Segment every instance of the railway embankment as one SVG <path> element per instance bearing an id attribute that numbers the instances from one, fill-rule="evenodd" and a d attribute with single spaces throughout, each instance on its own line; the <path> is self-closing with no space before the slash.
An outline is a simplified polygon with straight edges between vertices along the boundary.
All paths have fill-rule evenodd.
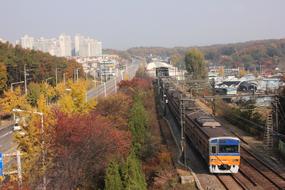
<path id="1" fill-rule="evenodd" d="M 170 169 L 168 169 L 169 175 L 170 177 L 172 174 L 172 179 L 167 179 L 171 181 L 167 182 L 164 182 L 164 185 L 162 185 L 163 181 L 164 181 L 168 180 L 164 178 L 166 177 L 158 176 L 155 178 L 154 187 L 159 185 L 164 187 L 169 186 L 169 183 L 170 182 L 171 187 L 171 189 L 180 189 L 193 190 L 200 189 L 196 187 L 194 177 L 188 169 L 183 167 L 178 163 L 181 156 L 179 145 L 177 141 L 173 137 L 171 130 L 169 128 L 169 124 L 167 120 L 163 117 L 163 111 L 159 105 L 157 101 L 156 102 L 156 115 L 160 130 L 160 134 L 163 146 L 164 145 L 165 145 L 170 154 L 171 158 L 171 163 L 172 167 L 168 166 L 166 166 Z"/>

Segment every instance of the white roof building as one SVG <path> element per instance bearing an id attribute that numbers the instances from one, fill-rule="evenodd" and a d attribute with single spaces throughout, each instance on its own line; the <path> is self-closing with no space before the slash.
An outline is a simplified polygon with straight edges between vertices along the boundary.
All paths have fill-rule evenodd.
<path id="1" fill-rule="evenodd" d="M 151 62 L 147 64 L 146 68 L 145 68 L 148 74 L 153 77 L 157 77 L 158 75 L 163 76 L 182 76 L 185 71 L 179 71 L 177 67 L 175 67 L 172 65 L 164 62 L 156 61 L 155 62 Z"/>

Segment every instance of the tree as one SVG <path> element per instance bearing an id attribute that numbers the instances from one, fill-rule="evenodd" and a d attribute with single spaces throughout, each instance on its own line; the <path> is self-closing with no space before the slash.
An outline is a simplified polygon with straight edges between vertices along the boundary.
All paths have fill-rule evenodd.
<path id="1" fill-rule="evenodd" d="M 86 113 L 90 111 L 95 108 L 96 104 L 97 104 L 95 100 L 92 100 L 87 102 L 87 82 L 83 80 L 79 80 L 78 82 L 74 83 L 73 82 L 69 80 L 67 85 L 65 87 L 63 84 L 59 84 L 55 89 L 55 96 L 57 97 L 58 101 L 59 109 L 64 112 L 67 113 L 77 112 Z"/>
<path id="2" fill-rule="evenodd" d="M 58 101 L 59 109 L 65 113 L 70 113 L 74 112 L 75 108 L 75 104 L 74 104 L 72 96 L 69 94 L 64 94 L 66 95 L 62 95 L 60 99 Z"/>
<path id="3" fill-rule="evenodd" d="M 177 66 L 179 62 L 181 62 L 183 58 L 178 54 L 175 54 L 171 56 L 170 61 L 171 59 L 171 63 L 173 66 Z"/>
<path id="4" fill-rule="evenodd" d="M 22 95 L 21 90 L 18 86 L 14 91 L 9 90 L 4 92 L 4 94 L 3 98 L 0 99 L 0 105 L 1 105 L 4 112 L 8 112 L 8 113 L 12 111 L 12 109 L 17 108 L 26 110 L 30 110 L 31 108 L 31 107 L 28 102 L 25 95 Z"/>
<path id="5" fill-rule="evenodd" d="M 188 73 L 192 74 L 193 79 L 206 79 L 207 75 L 207 72 L 206 63 L 205 63 L 203 54 L 198 50 L 196 49 L 192 49 L 186 54 L 185 59 L 186 71 L 187 69 Z"/>
<path id="6" fill-rule="evenodd" d="M 144 175 L 141 168 L 141 164 L 136 155 L 134 151 L 132 151 L 128 157 L 125 163 L 122 168 L 123 182 L 124 188 L 127 190 L 146 190 L 147 188 L 147 186 Z"/>
<path id="7" fill-rule="evenodd" d="M 119 164 L 115 161 L 111 161 L 106 171 L 105 178 L 105 190 L 123 190 L 123 186 L 119 169 Z"/>
<path id="8" fill-rule="evenodd" d="M 112 125 L 117 128 L 120 129 L 127 130 L 128 123 L 127 123 L 129 115 L 129 110 L 131 106 L 132 101 L 131 97 L 128 96 L 120 92 L 119 93 L 100 99 L 96 107 L 96 111 L 100 113 L 101 115 L 106 117 L 112 121 Z"/>
<path id="9" fill-rule="evenodd" d="M 28 91 L 27 98 L 29 103 L 33 106 L 35 106 L 39 97 L 41 93 L 41 89 L 40 84 L 32 82 L 28 85 Z"/>
<path id="10" fill-rule="evenodd" d="M 235 48 L 230 46 L 229 47 L 227 46 L 226 47 L 222 47 L 221 50 L 220 48 L 221 54 L 229 56 L 235 53 Z"/>
<path id="11" fill-rule="evenodd" d="M 130 112 L 129 125 L 129 127 L 131 130 L 133 138 L 133 143 L 136 144 L 140 144 L 140 145 L 144 144 L 145 139 L 147 134 L 148 120 L 148 118 L 147 113 L 140 97 L 136 97 L 134 101 L 134 103 Z"/>
<path id="12" fill-rule="evenodd" d="M 53 149 L 50 148 L 52 144 L 53 138 L 53 132 L 51 126 L 56 124 L 54 112 L 52 112 L 46 101 L 47 100 L 44 94 L 40 94 L 36 104 L 38 109 L 27 112 L 20 113 L 25 122 L 21 122 L 22 129 L 21 133 L 16 133 L 15 137 L 19 148 L 23 154 L 23 168 L 25 172 L 24 176 L 33 189 L 37 186 L 40 180 L 46 171 L 52 166 L 51 157 L 53 153 Z M 45 167 L 43 167 L 43 160 L 42 162 L 43 155 L 43 151 L 45 151 L 46 158 L 45 161 Z M 43 113 L 43 116 L 35 113 L 36 111 Z M 43 147 L 43 139 L 45 143 Z M 43 124 L 41 119 L 43 118 Z"/>
<path id="13" fill-rule="evenodd" d="M 25 64 L 28 69 L 32 67 L 34 68 L 29 71 L 29 77 L 33 78 L 33 81 L 37 82 L 41 82 L 49 77 L 53 77 L 53 84 L 55 81 L 55 71 L 57 67 L 59 69 L 58 76 L 62 76 L 64 72 L 67 79 L 72 78 L 75 69 L 79 68 L 81 72 L 78 74 L 81 76 L 83 75 L 82 66 L 74 60 L 68 60 L 65 58 L 61 58 L 49 55 L 50 54 L 39 51 L 24 49 L 19 46 L 14 46 L 8 43 L 5 44 L 0 42 L 0 63 L 6 64 L 8 76 L 8 80 L 10 83 L 20 81 L 22 80 L 22 76 L 21 72 L 23 72 L 24 66 Z"/>
<path id="14" fill-rule="evenodd" d="M 79 81 L 74 83 L 73 84 L 70 80 L 69 82 L 69 86 L 71 90 L 71 95 L 73 99 L 76 110 L 77 111 L 82 112 L 80 111 L 84 111 L 84 109 L 87 105 L 86 98 L 87 89 L 87 85 L 86 81 L 82 80 Z"/>
<path id="15" fill-rule="evenodd" d="M 48 173 L 50 178 L 49 189 L 74 189 L 78 188 L 83 189 L 98 189 L 97 184 L 104 184 L 103 174 L 110 161 L 113 160 L 124 159 L 129 153 L 131 142 L 131 138 L 130 133 L 126 131 L 118 130 L 112 126 L 110 121 L 104 117 L 101 116 L 97 113 L 88 113 L 90 114 L 78 113 L 66 114 L 59 111 L 55 112 L 57 123 L 53 126 L 54 130 L 53 143 L 52 149 L 54 155 L 52 159 L 53 166 Z"/>
<path id="16" fill-rule="evenodd" d="M 45 94 L 44 95 L 47 101 L 47 105 L 48 104 L 53 100 L 51 99 L 54 99 L 56 95 L 55 88 L 54 90 L 53 86 L 49 85 L 46 81 L 44 84 L 43 82 L 40 86 L 41 94 Z"/>
<path id="17" fill-rule="evenodd" d="M 7 70 L 5 64 L 0 62 L 0 92 L 3 92 L 7 85 L 7 81 L 8 79 L 7 74 Z"/>

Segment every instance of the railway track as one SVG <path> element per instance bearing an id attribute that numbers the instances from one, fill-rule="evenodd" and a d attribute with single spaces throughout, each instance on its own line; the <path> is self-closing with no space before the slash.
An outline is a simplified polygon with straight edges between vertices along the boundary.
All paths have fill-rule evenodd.
<path id="1" fill-rule="evenodd" d="M 285 177 L 283 176 L 272 168 L 270 167 L 260 159 L 256 157 L 256 156 L 246 149 L 245 148 L 241 148 L 242 161 L 241 168 L 242 172 L 243 170 L 243 166 L 248 166 L 252 168 L 255 172 L 255 175 L 252 175 L 252 178 L 255 178 L 255 180 L 258 180 L 258 184 L 262 185 L 265 189 L 285 189 Z M 255 176 L 259 175 L 260 177 L 258 178 Z M 262 179 L 264 180 L 259 180 Z"/>
<path id="2" fill-rule="evenodd" d="M 234 174 L 242 181 L 244 181 L 245 186 L 249 189 L 285 189 L 285 174 L 281 175 L 281 171 L 276 170 L 249 150 L 247 149 L 245 145 L 241 145 L 241 164 L 239 174 Z M 244 144 L 248 145 L 248 143 L 241 137 L 237 134 L 235 132 L 231 131 L 231 133 L 238 137 Z"/>
<path id="3" fill-rule="evenodd" d="M 247 190 L 247 189 L 238 179 L 233 176 L 235 175 L 230 174 L 224 175 L 226 174 L 215 174 L 215 175 L 223 186 L 224 186 L 225 189 L 230 190 L 234 189 L 237 190 Z"/>
<path id="4" fill-rule="evenodd" d="M 257 157 L 245 148 L 241 148 L 241 163 L 239 173 L 235 174 L 216 174 L 216 176 L 225 189 L 238 189 L 249 190 L 256 189 L 254 190 L 271 189 L 285 189 L 285 177 L 277 172 L 263 161 Z"/>
<path id="5" fill-rule="evenodd" d="M 220 182 L 224 187 L 226 189 L 281 189 L 285 189 L 285 179 L 284 175 L 279 173 L 269 166 L 266 162 L 259 158 L 244 146 L 241 146 L 241 163 L 239 173 L 235 174 L 219 174 L 215 175 Z M 175 116 L 179 115 L 179 106 L 176 102 L 169 101 L 169 105 L 176 109 L 171 110 Z M 185 122 L 189 125 L 194 125 L 195 122 L 191 120 L 188 120 L 192 122 Z M 243 138 L 239 138 L 244 144 L 248 144 Z M 187 134 L 185 138 L 189 138 Z M 236 136 L 238 135 L 234 134 Z"/>

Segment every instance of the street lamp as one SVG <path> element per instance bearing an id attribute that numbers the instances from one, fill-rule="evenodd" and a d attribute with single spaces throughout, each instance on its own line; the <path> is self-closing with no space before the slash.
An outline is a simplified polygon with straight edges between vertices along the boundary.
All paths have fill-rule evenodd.
<path id="1" fill-rule="evenodd" d="M 13 85 L 24 83 L 26 81 L 19 81 L 21 82 L 17 82 L 11 83 L 11 91 L 13 91 Z"/>
<path id="2" fill-rule="evenodd" d="M 41 116 L 41 129 L 42 141 L 41 145 L 42 143 L 42 155 L 43 153 L 42 162 L 44 170 L 43 183 L 43 190 L 46 190 L 46 182 L 45 165 L 45 159 L 46 161 L 45 154 L 45 143 L 43 135 L 44 135 L 44 116 L 43 112 L 31 111 L 23 110 L 15 108 L 11 110 L 13 111 L 11 112 L 16 112 L 20 113 L 21 112 L 27 113 L 36 114 Z"/>
<path id="3" fill-rule="evenodd" d="M 45 80 L 47 84 L 49 80 L 53 79 L 53 77 L 48 77 L 50 78 L 45 79 Z"/>

